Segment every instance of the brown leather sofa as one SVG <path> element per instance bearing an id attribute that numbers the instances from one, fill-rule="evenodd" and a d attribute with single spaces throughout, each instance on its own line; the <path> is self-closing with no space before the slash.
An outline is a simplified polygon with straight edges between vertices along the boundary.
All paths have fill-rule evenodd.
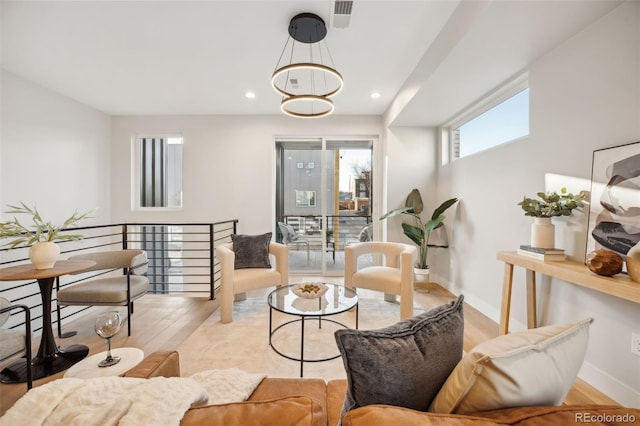
<path id="1" fill-rule="evenodd" d="M 339 420 L 347 383 L 343 380 L 332 380 L 327 383 L 323 379 L 305 378 L 265 378 L 246 402 L 204 406 L 190 409 L 182 419 L 181 425 L 219 424 L 224 425 L 336 425 Z M 640 421 L 640 409 L 627 408 L 616 406 L 598 406 L 592 405 L 545 407 L 524 407 L 482 412 L 471 415 L 461 415 L 426 413 L 393 406 L 376 405 L 358 408 L 346 414 L 341 423 L 346 426 L 367 425 L 461 425 L 493 425 L 550 426 L 586 423 L 593 425 L 630 425 Z M 148 378 L 158 376 L 172 377 L 181 376 L 178 351 L 152 353 L 136 367 L 127 373 L 127 377 Z"/>

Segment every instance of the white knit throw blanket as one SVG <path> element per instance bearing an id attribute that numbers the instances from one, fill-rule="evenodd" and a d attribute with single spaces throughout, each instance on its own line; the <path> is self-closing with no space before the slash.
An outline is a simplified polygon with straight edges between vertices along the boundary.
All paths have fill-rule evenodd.
<path id="1" fill-rule="evenodd" d="M 189 377 L 156 377 L 148 379 L 113 377 L 89 379 L 63 378 L 34 388 L 16 402 L 0 420 L 0 424 L 13 426 L 30 425 L 100 426 L 117 425 L 125 426 L 134 425 L 178 425 L 184 414 L 191 406 L 245 401 L 264 377 L 262 374 L 250 374 L 238 369 L 204 371 Z"/>

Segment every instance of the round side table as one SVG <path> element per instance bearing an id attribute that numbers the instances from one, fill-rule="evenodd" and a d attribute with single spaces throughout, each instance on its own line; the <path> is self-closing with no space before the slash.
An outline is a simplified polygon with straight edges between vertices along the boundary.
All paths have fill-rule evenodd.
<path id="1" fill-rule="evenodd" d="M 137 348 L 124 347 L 126 348 L 117 348 L 111 350 L 112 356 L 118 356 L 122 359 L 117 364 L 107 367 L 99 367 L 98 363 L 106 358 L 106 351 L 88 357 L 74 365 L 65 372 L 64 377 L 67 378 L 71 377 L 84 379 L 91 378 L 122 375 L 140 363 L 144 357 L 144 352 Z"/>

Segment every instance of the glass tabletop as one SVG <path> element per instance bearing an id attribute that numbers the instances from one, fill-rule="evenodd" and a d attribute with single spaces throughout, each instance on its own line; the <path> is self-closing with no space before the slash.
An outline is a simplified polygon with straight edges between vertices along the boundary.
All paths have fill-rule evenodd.
<path id="1" fill-rule="evenodd" d="M 347 288 L 343 285 L 327 283 L 320 283 L 328 288 L 325 293 L 319 297 L 311 298 L 298 297 L 293 291 L 297 286 L 307 284 L 319 284 L 317 283 L 298 283 L 291 285 L 280 287 L 270 293 L 267 298 L 270 307 L 284 313 L 302 316 L 326 316 L 341 313 L 349 310 L 356 306 L 358 302 L 358 297 L 354 289 Z"/>

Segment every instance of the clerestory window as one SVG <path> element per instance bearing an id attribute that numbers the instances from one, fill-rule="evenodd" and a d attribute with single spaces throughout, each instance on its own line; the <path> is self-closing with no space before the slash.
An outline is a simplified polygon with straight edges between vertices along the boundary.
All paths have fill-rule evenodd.
<path id="1" fill-rule="evenodd" d="M 133 205 L 135 209 L 160 208 L 170 209 L 183 208 L 183 187 L 182 182 L 183 160 L 183 138 L 179 136 L 144 136 L 135 138 L 135 156 L 134 160 L 135 180 L 135 187 Z"/>
<path id="2" fill-rule="evenodd" d="M 449 136 L 452 160 L 462 158 L 499 145 L 516 140 L 529 135 L 529 96 L 528 79 L 522 77 L 515 82 L 509 84 L 495 93 L 487 97 L 471 108 L 449 127 Z"/>

